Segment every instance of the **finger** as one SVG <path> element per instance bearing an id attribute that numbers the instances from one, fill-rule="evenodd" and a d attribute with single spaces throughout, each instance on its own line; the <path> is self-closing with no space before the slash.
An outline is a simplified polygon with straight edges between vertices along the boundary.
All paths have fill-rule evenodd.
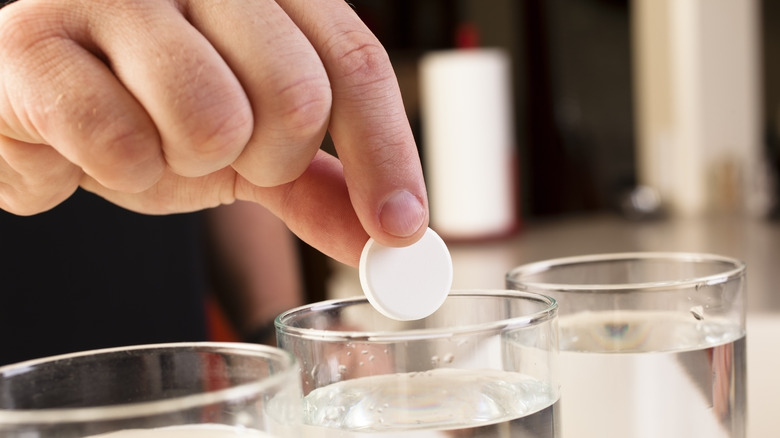
<path id="1" fill-rule="evenodd" d="M 161 174 L 164 164 L 159 148 L 159 140 L 148 116 L 133 98 L 116 80 L 107 67 L 92 53 L 87 50 L 84 35 L 90 24 L 68 3 L 30 0 L 16 3 L 0 10 L 0 84 L 0 134 L 24 142 L 52 145 L 65 157 L 108 186 L 121 190 L 133 191 L 149 187 Z"/>
<path id="2" fill-rule="evenodd" d="M 167 171 L 154 187 L 139 193 L 126 193 L 108 189 L 86 176 L 81 182 L 81 187 L 127 209 L 148 214 L 162 214 L 191 211 L 233 203 L 236 199 L 260 203 L 285 222 L 289 229 L 309 244 L 336 260 L 352 266 L 357 266 L 362 249 L 368 238 L 352 207 L 344 178 L 340 161 L 320 150 L 302 175 L 293 182 L 273 187 L 259 187 L 252 184 L 229 167 L 202 177 L 184 177 Z"/>
<path id="3" fill-rule="evenodd" d="M 381 45 L 345 2 L 338 0 L 321 1 L 316 8 L 307 0 L 278 0 L 282 6 L 307 36 L 317 50 L 328 72 L 333 92 L 333 106 L 329 129 L 342 162 L 352 204 L 366 231 L 380 243 L 397 246 L 409 244 L 420 238 L 428 222 L 427 198 L 418 154 L 404 109 L 396 79 L 388 57 Z"/>
<path id="4" fill-rule="evenodd" d="M 272 186 L 292 181 L 305 171 L 320 145 L 326 131 L 331 107 L 331 93 L 326 71 L 316 52 L 295 24 L 277 4 L 270 0 L 235 0 L 230 2 L 191 2 L 188 13 L 189 19 L 218 51 L 241 83 L 251 102 L 254 113 L 254 130 L 248 144 L 233 165 L 236 170 L 255 185 Z"/>
<path id="5" fill-rule="evenodd" d="M 239 178 L 236 185 L 236 198 L 260 203 L 284 221 L 290 230 L 304 241 L 336 260 L 351 266 L 357 266 L 362 249 L 368 239 L 367 235 L 352 206 L 343 173 L 342 165 L 339 160 L 320 150 L 304 173 L 293 182 L 275 187 L 256 187 Z"/>
<path id="6" fill-rule="evenodd" d="M 87 175 L 80 182 L 81 187 L 117 205 L 139 213 L 155 215 L 162 215 L 191 212 L 231 203 L 235 201 L 234 192 L 237 174 L 232 168 L 228 166 L 210 174 L 198 177 L 184 177 L 168 169 L 155 185 L 146 190 L 136 193 L 123 192 L 109 189 Z"/>
<path id="7" fill-rule="evenodd" d="M 214 47 L 184 16 L 190 12 L 184 2 L 161 2 L 157 0 L 141 0 L 133 2 L 98 2 L 103 7 L 94 7 L 94 0 L 80 0 L 88 3 L 85 8 L 91 11 L 88 22 L 93 26 L 90 35 L 117 76 L 148 113 L 158 129 L 167 163 L 175 173 L 185 176 L 202 176 L 231 164 L 240 154 L 252 134 L 253 120 L 252 109 L 239 81 Z"/>
<path id="8" fill-rule="evenodd" d="M 46 211 L 68 198 L 76 189 L 82 173 L 81 169 L 69 162 L 51 147 L 44 145 L 23 143 L 0 135 L 0 209 L 19 215 L 30 215 Z"/>

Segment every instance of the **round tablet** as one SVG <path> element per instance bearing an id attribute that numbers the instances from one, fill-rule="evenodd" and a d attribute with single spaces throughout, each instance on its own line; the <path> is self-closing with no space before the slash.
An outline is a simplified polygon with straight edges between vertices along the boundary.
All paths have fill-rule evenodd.
<path id="1" fill-rule="evenodd" d="M 446 245 L 439 235 L 429 228 L 420 240 L 408 247 L 389 247 L 378 244 L 372 238 L 368 240 L 362 252 L 359 265 L 359 277 L 365 295 L 376 310 L 388 317 L 398 320 L 414 320 L 423 318 L 435 312 L 442 304 L 450 291 L 453 275 L 452 260 Z"/>

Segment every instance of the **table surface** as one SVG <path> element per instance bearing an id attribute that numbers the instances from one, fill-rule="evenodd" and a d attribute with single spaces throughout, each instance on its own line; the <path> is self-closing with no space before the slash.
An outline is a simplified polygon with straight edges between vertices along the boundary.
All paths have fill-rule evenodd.
<path id="1" fill-rule="evenodd" d="M 649 221 L 630 221 L 614 215 L 599 214 L 563 217 L 525 224 L 515 236 L 500 241 L 449 245 L 454 265 L 453 289 L 484 288 L 504 288 L 504 274 L 513 267 L 525 263 L 559 257 L 586 254 L 634 251 L 674 251 L 715 253 L 742 259 L 747 264 L 748 280 L 747 354 L 748 358 L 748 437 L 755 438 L 771 436 L 780 430 L 780 416 L 773 407 L 780 401 L 780 378 L 776 370 L 780 370 L 780 346 L 776 340 L 780 332 L 780 291 L 775 291 L 773 285 L 780 284 L 780 223 L 755 218 L 731 217 L 668 219 Z M 356 270 L 342 265 L 337 265 L 328 287 L 330 297 L 354 296 L 362 294 Z"/>

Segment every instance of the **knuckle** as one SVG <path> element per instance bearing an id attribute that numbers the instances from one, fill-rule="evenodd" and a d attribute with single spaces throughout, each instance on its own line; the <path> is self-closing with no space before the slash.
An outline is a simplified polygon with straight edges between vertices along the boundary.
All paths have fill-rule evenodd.
<path id="1" fill-rule="evenodd" d="M 120 124 L 115 124 L 105 127 L 110 130 L 102 136 L 104 140 L 94 142 L 79 149 L 81 157 L 77 159 L 88 173 L 107 187 L 118 191 L 132 193 L 142 191 L 152 186 L 161 176 L 164 166 L 156 133 Z"/>
<path id="2" fill-rule="evenodd" d="M 189 126 L 184 128 L 182 145 L 190 153 L 194 154 L 198 159 L 207 162 L 213 161 L 228 164 L 224 160 L 232 161 L 245 145 L 251 135 L 254 123 L 251 110 L 245 109 L 240 105 L 229 103 L 222 104 L 216 103 L 209 106 L 204 106 L 187 118 L 186 122 Z"/>
<path id="3" fill-rule="evenodd" d="M 73 193 L 78 185 L 81 173 L 81 169 L 61 157 L 52 149 L 46 146 L 31 144 L 25 144 L 0 137 L 0 207 L 15 214 L 27 216 L 50 209 L 64 200 Z"/>
<path id="4" fill-rule="evenodd" d="M 20 2 L 11 6 L 3 8 L 0 12 L 0 39 L 3 43 L 0 47 L 0 53 L 5 56 L 24 53 L 31 43 L 31 41 L 38 39 L 35 34 L 35 30 L 40 28 L 35 26 L 36 21 L 34 16 L 28 12 L 28 8 L 23 7 L 24 2 Z"/>
<path id="5" fill-rule="evenodd" d="M 42 48 L 49 44 L 52 39 L 68 37 L 68 33 L 60 16 L 61 10 L 53 11 L 49 8 L 42 8 L 34 2 L 15 2 L 0 10 L 0 58 L 4 60 L 0 66 L 19 66 L 7 61 L 14 60 L 18 62 L 28 63 L 36 58 L 38 48 Z"/>
<path id="6" fill-rule="evenodd" d="M 330 117 L 332 98 L 330 85 L 323 71 L 323 75 L 312 75 L 305 77 L 290 78 L 287 83 L 281 82 L 272 85 L 276 90 L 267 104 L 267 111 L 260 110 L 259 127 L 246 150 L 234 163 L 234 168 L 253 184 L 262 187 L 275 187 L 295 180 L 305 171 L 323 139 Z"/>
<path id="7" fill-rule="evenodd" d="M 261 153 L 251 158 L 244 156 L 240 157 L 233 166 L 238 173 L 245 179 L 253 185 L 259 187 L 277 187 L 295 180 L 305 171 L 308 162 L 304 160 L 291 160 L 286 157 L 281 161 L 277 160 L 271 161 L 265 159 L 268 155 Z"/>
<path id="8" fill-rule="evenodd" d="M 278 107 L 278 124 L 274 127 L 277 131 L 281 131 L 285 134 L 304 138 L 320 134 L 326 125 L 330 115 L 332 100 L 330 86 L 326 79 L 318 77 L 300 80 L 280 89 L 276 100 Z"/>
<path id="9" fill-rule="evenodd" d="M 17 184 L 11 183 L 0 184 L 0 208 L 14 214 L 21 216 L 31 216 L 49 210 L 67 199 L 78 187 L 77 178 L 57 179 L 54 185 L 46 178 L 37 179 L 27 179 Z"/>
<path id="10" fill-rule="evenodd" d="M 256 177 L 257 185 L 260 187 L 278 187 L 292 182 L 298 179 L 302 175 L 309 163 L 305 161 L 300 161 L 297 163 L 291 163 L 290 165 L 267 169 L 260 175 Z"/>
<path id="11" fill-rule="evenodd" d="M 380 42 L 369 33 L 361 31 L 351 31 L 343 34 L 333 41 L 328 52 L 331 58 L 335 60 L 335 67 L 340 75 L 356 85 L 368 85 L 389 79 L 392 75 L 392 67 L 388 54 Z"/>

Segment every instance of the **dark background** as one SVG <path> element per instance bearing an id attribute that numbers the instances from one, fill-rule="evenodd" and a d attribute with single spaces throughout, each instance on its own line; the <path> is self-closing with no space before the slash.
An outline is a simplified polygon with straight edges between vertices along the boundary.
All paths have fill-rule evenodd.
<path id="1" fill-rule="evenodd" d="M 519 214 L 523 222 L 581 212 L 619 211 L 621 197 L 636 186 L 635 139 L 630 16 L 630 0 L 352 0 L 353 8 L 385 46 L 395 67 L 409 116 L 419 148 L 423 149 L 418 101 L 417 66 L 421 56 L 431 50 L 450 49 L 457 46 L 459 29 L 466 23 L 478 29 L 480 46 L 505 48 L 513 59 L 516 145 L 519 159 Z M 780 172 L 780 28 L 780 1 L 762 0 L 761 4 L 762 90 L 766 154 L 776 173 Z M 327 278 L 327 264 L 323 264 L 319 254 L 304 245 L 309 295 L 315 299 L 325 297 L 321 279 Z M 776 205 L 773 218 L 780 216 Z"/>
<path id="2" fill-rule="evenodd" d="M 635 185 L 636 180 L 630 15 L 631 1 L 624 0 L 351 0 L 351 4 L 386 47 L 396 68 L 410 118 L 421 149 L 417 99 L 416 64 L 426 51 L 456 47 L 458 27 L 468 22 L 478 29 L 482 46 L 505 48 L 513 58 L 517 144 L 520 160 L 520 202 L 523 219 L 578 212 L 617 208 L 621 196 Z M 767 156 L 778 166 L 777 121 L 780 117 L 780 20 L 780 2 L 764 0 L 761 4 L 763 88 Z"/>

